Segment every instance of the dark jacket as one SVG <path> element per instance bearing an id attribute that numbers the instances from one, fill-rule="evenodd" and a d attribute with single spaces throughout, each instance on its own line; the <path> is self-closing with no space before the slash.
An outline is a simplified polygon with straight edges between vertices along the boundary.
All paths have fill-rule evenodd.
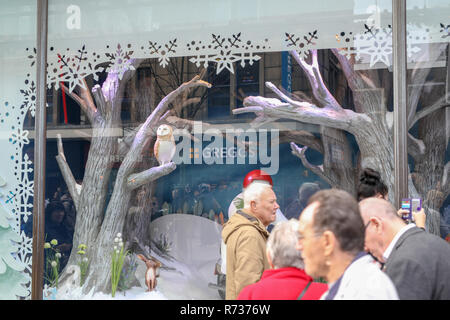
<path id="1" fill-rule="evenodd" d="M 396 287 L 400 299 L 427 300 L 450 300 L 450 245 L 440 238 L 434 235 L 430 234 L 419 228 L 415 227 L 407 231 L 399 238 L 384 267 L 384 270 L 391 279 Z"/>

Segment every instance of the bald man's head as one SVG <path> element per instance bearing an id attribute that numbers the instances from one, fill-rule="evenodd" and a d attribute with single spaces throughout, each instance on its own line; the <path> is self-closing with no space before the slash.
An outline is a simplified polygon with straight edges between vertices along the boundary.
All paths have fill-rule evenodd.
<path id="1" fill-rule="evenodd" d="M 359 203 L 360 212 L 365 225 L 365 250 L 368 251 L 381 262 L 385 262 L 384 259 L 383 254 L 398 231 L 404 226 L 404 222 L 402 220 L 397 214 L 395 209 L 390 202 L 379 198 L 366 198 Z"/>
<path id="2" fill-rule="evenodd" d="M 379 198 L 371 197 L 373 198 L 367 198 L 359 202 L 359 206 L 361 214 L 366 224 L 370 216 L 377 216 L 387 220 L 400 219 L 397 214 L 395 209 L 389 201 Z"/>

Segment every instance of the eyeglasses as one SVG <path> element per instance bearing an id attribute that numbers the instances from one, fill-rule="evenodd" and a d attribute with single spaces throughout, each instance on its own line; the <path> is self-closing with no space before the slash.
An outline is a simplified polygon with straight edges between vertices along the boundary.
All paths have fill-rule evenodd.
<path id="1" fill-rule="evenodd" d="M 369 225 L 371 222 L 371 221 L 370 219 L 366 225 L 365 224 L 364 230 L 366 230 Z"/>
<path id="2" fill-rule="evenodd" d="M 301 232 L 297 232 L 297 237 L 298 241 L 304 241 L 305 237 L 304 234 L 299 233 Z M 317 237 L 322 235 L 324 233 L 322 233 L 317 232 L 307 238 L 312 238 Z"/>

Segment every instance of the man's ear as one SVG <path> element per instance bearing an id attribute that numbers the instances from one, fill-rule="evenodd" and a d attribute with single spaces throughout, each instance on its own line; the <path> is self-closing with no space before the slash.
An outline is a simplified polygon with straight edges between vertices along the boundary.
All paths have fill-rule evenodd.
<path id="1" fill-rule="evenodd" d="M 371 224 L 373 224 L 376 231 L 376 233 L 380 234 L 383 233 L 383 222 L 380 218 L 373 216 L 369 218 Z"/>
<path id="2" fill-rule="evenodd" d="M 252 210 L 256 210 L 256 201 L 252 200 L 250 203 L 250 207 Z"/>
<path id="3" fill-rule="evenodd" d="M 332 232 L 328 230 L 324 232 L 323 233 L 322 238 L 321 240 L 324 251 L 324 255 L 327 256 L 331 256 L 331 255 L 334 251 L 334 249 L 336 245 L 336 238 L 333 232 Z"/>

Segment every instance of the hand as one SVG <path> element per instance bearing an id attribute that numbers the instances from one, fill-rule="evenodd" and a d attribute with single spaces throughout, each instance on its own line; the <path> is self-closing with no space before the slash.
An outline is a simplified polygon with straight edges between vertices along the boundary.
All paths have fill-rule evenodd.
<path id="1" fill-rule="evenodd" d="M 401 209 L 400 208 L 397 212 L 397 215 L 403 219 L 406 219 L 409 214 L 409 210 Z"/>
<path id="2" fill-rule="evenodd" d="M 426 215 L 424 210 L 422 207 L 421 210 L 417 212 L 413 211 L 412 216 L 413 214 L 413 221 L 415 222 L 416 226 L 421 228 L 425 228 L 426 219 Z"/>
<path id="3" fill-rule="evenodd" d="M 412 216 L 413 221 L 415 222 L 416 226 L 421 228 L 425 228 L 426 216 L 425 212 L 423 208 L 421 208 L 421 210 L 417 212 L 413 211 Z M 397 212 L 398 216 L 402 218 L 406 217 L 409 213 L 409 211 L 404 209 L 399 209 Z"/>

